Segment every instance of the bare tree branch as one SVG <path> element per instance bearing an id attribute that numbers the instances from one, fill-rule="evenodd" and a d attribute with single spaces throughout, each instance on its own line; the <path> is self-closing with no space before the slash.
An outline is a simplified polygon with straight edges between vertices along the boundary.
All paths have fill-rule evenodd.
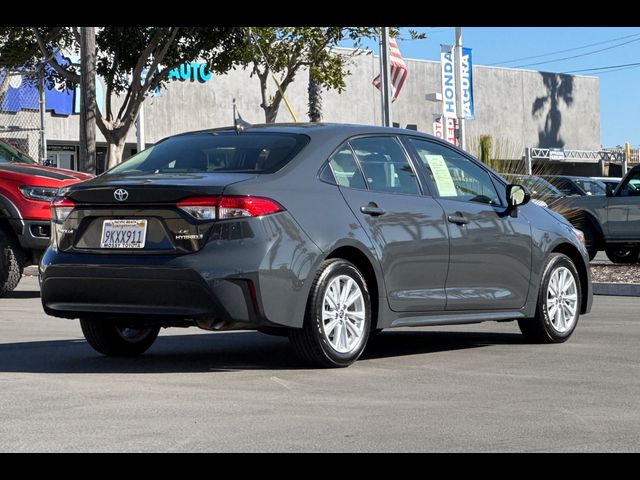
<path id="1" fill-rule="evenodd" d="M 76 84 L 80 84 L 80 75 L 77 74 L 66 69 L 59 64 L 55 58 L 55 53 L 48 50 L 44 40 L 38 31 L 36 27 L 32 27 L 35 36 L 42 54 L 43 54 L 45 61 L 54 68 L 55 71 L 68 81 Z"/>
<path id="2" fill-rule="evenodd" d="M 158 46 L 162 38 L 163 30 L 159 28 L 154 33 L 147 46 L 141 54 L 132 73 L 131 82 L 131 88 L 128 89 L 126 97 L 119 110 L 116 118 L 120 120 L 130 117 L 132 106 L 137 102 L 139 97 L 138 94 L 142 87 L 140 80 L 143 70 L 147 62 L 149 57 Z"/>

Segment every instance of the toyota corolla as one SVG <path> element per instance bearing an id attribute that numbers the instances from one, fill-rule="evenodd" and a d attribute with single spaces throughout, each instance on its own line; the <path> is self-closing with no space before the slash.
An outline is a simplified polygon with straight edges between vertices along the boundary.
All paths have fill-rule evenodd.
<path id="1" fill-rule="evenodd" d="M 296 124 L 214 129 L 170 136 L 93 180 L 65 188 L 52 203 L 52 243 L 41 261 L 42 303 L 48 315 L 79 320 L 85 338 L 94 349 L 109 356 L 140 355 L 152 345 L 162 327 L 196 326 L 208 330 L 247 329 L 288 336 L 295 351 L 312 365 L 335 367 L 348 366 L 360 356 L 371 335 L 385 328 L 473 323 L 488 321 L 516 321 L 528 342 L 560 343 L 570 338 L 581 314 L 589 313 L 592 301 L 591 280 L 583 235 L 558 214 L 531 203 L 526 188 L 508 183 L 469 154 L 431 136 L 408 130 L 339 124 Z"/>

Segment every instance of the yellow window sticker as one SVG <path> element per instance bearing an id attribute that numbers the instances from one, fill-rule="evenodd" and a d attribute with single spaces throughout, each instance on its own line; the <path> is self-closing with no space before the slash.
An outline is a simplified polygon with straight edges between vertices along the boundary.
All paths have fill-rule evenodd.
<path id="1" fill-rule="evenodd" d="M 442 155 L 438 155 L 424 154 L 423 156 L 431 170 L 440 196 L 446 197 L 451 196 L 457 196 L 457 191 L 449 170 Z"/>

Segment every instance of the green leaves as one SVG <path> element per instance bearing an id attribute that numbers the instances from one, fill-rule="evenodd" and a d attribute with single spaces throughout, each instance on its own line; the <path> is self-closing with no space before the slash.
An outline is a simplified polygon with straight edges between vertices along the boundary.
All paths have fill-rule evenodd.
<path id="1" fill-rule="evenodd" d="M 251 68 L 251 75 L 255 75 L 259 78 L 263 102 L 261 106 L 265 111 L 266 122 L 275 122 L 282 96 L 278 90 L 272 96 L 267 92 L 270 73 L 277 75 L 283 92 L 301 69 L 308 69 L 318 88 L 323 87 L 341 92 L 346 86 L 345 79 L 350 73 L 348 69 L 350 54 L 334 51 L 336 47 L 344 40 L 350 39 L 359 50 L 362 38 L 369 38 L 377 35 L 374 27 L 252 27 L 246 31 L 245 44 L 240 63 L 245 68 Z"/>

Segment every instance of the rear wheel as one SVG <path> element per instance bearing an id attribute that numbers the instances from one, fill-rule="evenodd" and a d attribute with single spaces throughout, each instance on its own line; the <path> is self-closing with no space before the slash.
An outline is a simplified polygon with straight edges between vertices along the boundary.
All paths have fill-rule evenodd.
<path id="1" fill-rule="evenodd" d="M 15 240 L 4 231 L 0 230 L 0 297 L 14 290 L 20 281 L 26 262 L 26 254 Z"/>
<path id="2" fill-rule="evenodd" d="M 579 275 L 571 259 L 565 255 L 559 253 L 555 253 L 550 255 L 543 269 L 543 274 L 539 291 L 535 317 L 531 319 L 524 319 L 518 320 L 520 330 L 528 341 L 535 343 L 560 343 L 566 341 L 574 331 L 578 321 L 581 307 L 581 293 Z"/>
<path id="3" fill-rule="evenodd" d="M 371 322 L 371 308 L 369 295 L 365 279 L 354 265 L 344 259 L 331 259 L 324 262 L 319 269 L 314 280 L 308 301 L 303 328 L 291 330 L 289 336 L 293 348 L 301 358 L 314 365 L 324 367 L 346 367 L 355 362 L 365 348 L 368 339 Z"/>
<path id="4" fill-rule="evenodd" d="M 80 320 L 82 331 L 88 343 L 98 352 L 108 356 L 136 356 L 145 352 L 154 342 L 159 332 L 160 327 L 150 327 L 138 328 L 120 325 L 101 319 L 91 319 L 85 318 Z"/>
<path id="5" fill-rule="evenodd" d="M 640 255 L 640 248 L 626 248 L 610 246 L 607 246 L 605 250 L 607 256 L 613 263 L 622 264 L 626 264 L 635 263 L 638 259 Z"/>

